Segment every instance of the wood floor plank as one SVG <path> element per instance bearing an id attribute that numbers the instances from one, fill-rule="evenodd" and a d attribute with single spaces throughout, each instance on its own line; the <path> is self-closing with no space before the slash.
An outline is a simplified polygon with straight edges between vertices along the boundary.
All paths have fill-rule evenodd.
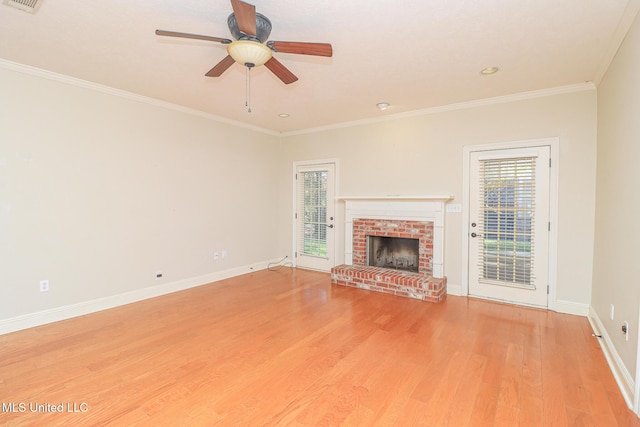
<path id="1" fill-rule="evenodd" d="M 473 354 L 470 358 L 465 368 L 461 379 L 457 384 L 456 392 L 450 402 L 447 410 L 442 412 L 446 414 L 447 424 L 450 426 L 465 426 L 470 425 L 472 418 L 473 403 L 480 392 L 480 387 L 484 370 L 486 366 L 487 358 L 485 355 Z"/>
<path id="2" fill-rule="evenodd" d="M 543 389 L 542 382 L 540 340 L 539 330 L 536 329 L 534 337 L 527 337 L 524 342 L 522 369 L 519 420 L 519 425 L 524 426 L 536 426 L 543 425 Z"/>
<path id="3" fill-rule="evenodd" d="M 395 368 L 393 373 L 390 372 L 385 375 L 387 381 L 391 381 L 385 384 L 375 383 L 374 388 L 380 397 L 374 395 L 371 400 L 367 399 L 364 403 L 376 412 L 376 425 L 396 425 L 398 419 L 402 416 L 404 407 L 409 400 L 418 383 L 423 375 L 425 370 L 424 366 L 411 363 L 398 363 L 397 360 L 394 364 Z M 371 404 L 376 402 L 377 406 Z"/>
<path id="4" fill-rule="evenodd" d="M 440 305 L 332 285 L 326 273 L 285 268 L 277 271 L 262 271 L 72 319 L 0 336 L 0 399 L 4 409 L 0 414 L 0 425 L 21 426 L 46 425 L 82 426 L 215 425 L 313 426 L 317 425 L 444 426 L 466 427 L 489 426 L 640 426 L 638 418 L 627 408 L 586 318 L 449 295 Z M 10 405 L 87 405 L 79 412 L 10 411 Z"/>
<path id="5" fill-rule="evenodd" d="M 498 385 L 487 382 L 481 382 L 477 396 L 474 402 L 471 414 L 471 421 L 468 426 L 480 427 L 489 426 L 494 426 L 496 420 L 497 404 L 500 390 Z"/>

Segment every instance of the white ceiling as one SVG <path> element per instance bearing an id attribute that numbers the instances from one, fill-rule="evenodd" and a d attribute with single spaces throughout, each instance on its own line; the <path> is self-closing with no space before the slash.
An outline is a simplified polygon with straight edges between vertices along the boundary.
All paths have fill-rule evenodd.
<path id="1" fill-rule="evenodd" d="M 0 58 L 168 102 L 274 132 L 287 133 L 464 102 L 600 80 L 638 10 L 639 0 L 415 0 L 401 2 L 388 0 L 350 1 L 316 0 L 252 0 L 258 12 L 267 16 L 273 24 L 270 40 L 332 43 L 334 55 L 330 58 L 278 53 L 273 55 L 300 78 L 297 82 L 286 86 L 263 66 L 251 71 L 251 114 L 245 106 L 245 69 L 236 63 L 218 79 L 203 75 L 227 54 L 224 45 L 212 42 L 155 36 L 155 28 L 231 38 L 225 21 L 232 10 L 229 0 L 98 0 L 43 0 L 34 15 L 0 3 Z M 480 69 L 498 65 L 499 73 L 482 77 Z M 376 110 L 376 102 L 387 101 L 393 106 L 384 112 Z M 277 116 L 281 113 L 291 114 L 285 119 Z"/>

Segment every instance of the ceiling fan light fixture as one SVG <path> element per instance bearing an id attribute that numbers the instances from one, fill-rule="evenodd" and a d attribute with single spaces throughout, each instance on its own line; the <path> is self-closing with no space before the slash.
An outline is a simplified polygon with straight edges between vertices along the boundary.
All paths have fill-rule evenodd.
<path id="1" fill-rule="evenodd" d="M 234 60 L 242 65 L 250 67 L 259 66 L 267 62 L 272 56 L 272 51 L 265 45 L 256 41 L 242 40 L 231 42 L 227 47 L 227 52 Z"/>
<path id="2" fill-rule="evenodd" d="M 391 105 L 387 102 L 379 102 L 381 103 L 377 103 L 376 106 L 379 110 L 383 111 L 389 108 L 390 106 Z"/>

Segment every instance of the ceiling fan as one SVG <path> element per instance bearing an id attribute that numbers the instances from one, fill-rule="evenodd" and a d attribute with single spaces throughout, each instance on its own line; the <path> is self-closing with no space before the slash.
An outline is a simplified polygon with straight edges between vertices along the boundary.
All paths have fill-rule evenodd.
<path id="1" fill-rule="evenodd" d="M 277 52 L 332 57 L 332 44 L 324 43 L 292 42 L 282 41 L 266 41 L 270 34 L 272 27 L 270 20 L 262 14 L 256 12 L 256 7 L 241 0 L 231 0 L 233 11 L 227 19 L 228 27 L 235 41 L 225 38 L 161 30 L 155 30 L 156 35 L 213 41 L 227 45 L 228 55 L 204 75 L 211 77 L 220 77 L 235 61 L 250 69 L 257 66 L 264 65 L 284 83 L 289 84 L 299 79 L 271 54 Z"/>

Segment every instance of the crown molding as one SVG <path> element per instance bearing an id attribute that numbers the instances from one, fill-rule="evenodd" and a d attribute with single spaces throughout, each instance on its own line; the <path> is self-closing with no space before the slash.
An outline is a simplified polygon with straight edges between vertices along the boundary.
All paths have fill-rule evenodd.
<path id="1" fill-rule="evenodd" d="M 251 125 L 211 114 L 198 110 L 107 86 L 94 83 L 73 77 L 6 60 L 0 58 L 0 68 L 31 75 L 123 98 L 188 114 L 199 116 L 209 120 L 251 130 L 273 136 L 284 137 L 365 125 L 406 118 L 436 114 L 451 111 L 467 109 L 563 94 L 597 89 L 593 82 L 588 82 L 514 94 L 428 108 L 378 117 L 340 123 L 288 132 L 279 132 Z"/>
<path id="2" fill-rule="evenodd" d="M 312 133 L 343 128 L 352 127 L 395 120 L 412 117 L 430 115 L 457 110 L 461 110 L 498 104 L 532 99 L 590 90 L 596 90 L 596 86 L 591 82 L 574 84 L 539 90 L 525 92 L 502 96 L 482 99 L 434 107 L 389 115 L 381 118 L 379 117 L 339 123 L 320 127 L 282 133 L 281 136 L 289 136 Z"/>
<path id="3" fill-rule="evenodd" d="M 600 66 L 596 72 L 594 80 L 595 85 L 598 86 L 604 77 L 623 42 L 640 10 L 640 0 L 629 0 L 621 19 L 610 41 Z"/>
<path id="4" fill-rule="evenodd" d="M 180 112 L 197 116 L 214 121 L 267 134 L 273 136 L 280 136 L 281 133 L 218 116 L 194 109 L 130 92 L 91 82 L 77 78 L 22 64 L 6 60 L 0 58 L 0 68 L 46 79 L 114 96 Z"/>

